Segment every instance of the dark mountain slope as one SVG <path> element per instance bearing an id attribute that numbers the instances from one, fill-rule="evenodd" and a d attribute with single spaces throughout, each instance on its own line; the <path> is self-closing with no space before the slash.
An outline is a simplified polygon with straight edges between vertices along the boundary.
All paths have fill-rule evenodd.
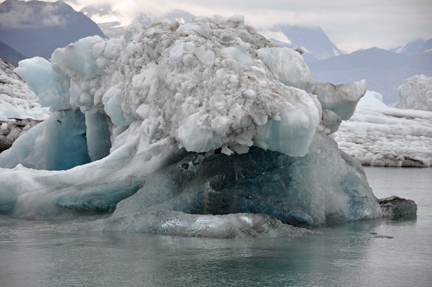
<path id="1" fill-rule="evenodd" d="M 56 48 L 63 47 L 80 39 L 89 36 L 98 35 L 102 37 L 106 37 L 97 25 L 89 18 L 82 13 L 76 11 L 70 6 L 60 1 L 56 2 L 30 1 L 28 2 L 8 0 L 0 4 L 0 40 L 15 49 L 20 53 L 29 57 L 40 56 L 49 59 L 52 53 Z"/>
<path id="2" fill-rule="evenodd" d="M 19 61 L 24 59 L 28 57 L 26 57 L 14 49 L 4 43 L 0 41 L 0 58 L 9 63 L 15 66 L 17 66 Z"/>

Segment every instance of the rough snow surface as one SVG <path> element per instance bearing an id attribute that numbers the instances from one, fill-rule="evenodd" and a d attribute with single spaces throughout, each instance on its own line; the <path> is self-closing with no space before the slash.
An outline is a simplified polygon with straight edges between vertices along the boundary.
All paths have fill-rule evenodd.
<path id="1" fill-rule="evenodd" d="M 428 111 L 432 111 L 432 77 L 427 77 L 424 75 L 416 75 L 406 80 L 398 89 L 398 95 L 400 99 L 394 106 L 395 108 L 404 109 L 424 110 Z"/>
<path id="2" fill-rule="evenodd" d="M 334 139 L 338 142 L 339 148 L 359 160 L 363 165 L 396 167 L 407 166 L 430 167 L 432 164 L 432 112 L 415 110 L 404 110 L 387 107 L 382 101 L 382 95 L 375 92 L 368 91 L 364 97 L 358 103 L 357 108 L 353 116 L 347 121 L 342 122 L 338 130 L 334 135 Z"/>
<path id="3" fill-rule="evenodd" d="M 248 147 L 255 145 L 295 156 L 302 156 L 306 154 L 320 119 L 320 110 L 312 96 L 304 90 L 312 85 L 313 81 L 308 68 L 299 54 L 288 49 L 276 48 L 262 36 L 243 24 L 243 18 L 235 16 L 227 20 L 219 21 L 200 16 L 192 22 L 177 27 L 178 23 L 160 23 L 149 26 L 130 26 L 123 39 L 106 40 L 99 37 L 89 37 L 54 52 L 51 61 L 54 71 L 50 71 L 48 62 L 35 58 L 21 62 L 17 71 L 34 89 L 44 104 L 51 107 L 52 111 L 79 107 L 83 113 L 96 111 L 106 113 L 116 127 L 128 127 L 134 120 L 142 121 L 142 130 L 150 134 L 150 140 L 158 140 L 165 137 L 172 138 L 188 151 L 206 152 L 219 148 L 228 153 L 235 151 L 247 151 Z M 35 80 L 36 73 L 44 76 L 43 81 Z"/>
<path id="4" fill-rule="evenodd" d="M 46 119 L 49 115 L 47 111 L 49 108 L 43 108 L 35 94 L 19 76 L 13 71 L 15 67 L 0 59 L 0 120 L 7 120 L 12 118 L 17 119 L 31 119 L 42 120 Z"/>
<path id="5" fill-rule="evenodd" d="M 41 121 L 49 117 L 48 108 L 43 108 L 34 92 L 30 90 L 26 83 L 13 71 L 15 67 L 0 59 L 0 152 L 9 148 L 16 139 Z"/>

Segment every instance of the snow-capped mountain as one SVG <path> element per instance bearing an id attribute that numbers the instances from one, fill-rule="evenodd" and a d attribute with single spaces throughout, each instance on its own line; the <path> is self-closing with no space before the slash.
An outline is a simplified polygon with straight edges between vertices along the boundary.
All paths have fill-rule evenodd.
<path id="1" fill-rule="evenodd" d="M 420 39 L 418 39 L 408 43 L 406 45 L 395 48 L 388 50 L 390 51 L 406 55 L 414 55 L 424 53 L 432 53 L 432 38 L 428 40 Z"/>
<path id="2" fill-rule="evenodd" d="M 267 30 L 260 30 L 259 32 L 275 44 L 282 47 L 297 48 L 301 49 L 303 52 L 303 57 L 307 63 L 319 60 L 323 60 L 343 54 L 330 40 L 321 28 L 313 28 L 285 25 L 277 25 L 272 28 Z"/>
<path id="3" fill-rule="evenodd" d="M 28 57 L 40 56 L 49 59 L 52 53 L 56 48 L 63 47 L 84 37 L 96 35 L 103 37 L 105 36 L 97 25 L 89 18 L 83 14 L 74 10 L 72 7 L 61 1 L 56 2 L 28 1 L 29 2 L 8 0 L 0 4 L 0 40 L 16 50 L 20 53 Z"/>

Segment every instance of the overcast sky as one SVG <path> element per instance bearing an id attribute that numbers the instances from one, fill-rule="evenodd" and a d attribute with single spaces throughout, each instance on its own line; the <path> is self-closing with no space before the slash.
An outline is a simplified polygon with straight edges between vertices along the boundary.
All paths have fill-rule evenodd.
<path id="1" fill-rule="evenodd" d="M 154 1 L 140 0 L 64 0 L 78 11 L 87 5 L 103 6 L 112 11 L 103 17 L 116 17 L 126 24 L 141 12 L 159 15 L 175 9 L 181 9 L 196 15 L 212 16 L 216 14 L 227 17 L 236 14 L 243 14 L 247 24 L 260 28 L 269 27 L 278 23 L 295 24 L 314 27 L 321 27 L 333 43 L 343 50 L 351 51 L 363 48 L 376 47 L 388 49 L 403 45 L 418 38 L 432 39 L 432 0 L 426 0 L 278 0 L 158 0 Z M 102 21 L 101 17 L 94 17 L 93 20 Z"/>

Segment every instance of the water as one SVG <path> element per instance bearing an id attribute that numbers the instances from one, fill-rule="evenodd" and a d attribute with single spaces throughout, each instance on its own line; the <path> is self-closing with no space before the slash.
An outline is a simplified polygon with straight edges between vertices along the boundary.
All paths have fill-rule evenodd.
<path id="1" fill-rule="evenodd" d="M 0 286 L 296 286 L 432 286 L 432 169 L 365 168 L 370 184 L 379 198 L 395 195 L 412 199 L 418 204 L 418 219 L 402 221 L 378 220 L 357 222 L 319 229 L 320 234 L 294 239 L 236 239 L 230 240 L 176 237 L 156 235 L 107 232 L 103 233 L 74 231 L 70 222 L 29 221 L 0 217 Z"/>

